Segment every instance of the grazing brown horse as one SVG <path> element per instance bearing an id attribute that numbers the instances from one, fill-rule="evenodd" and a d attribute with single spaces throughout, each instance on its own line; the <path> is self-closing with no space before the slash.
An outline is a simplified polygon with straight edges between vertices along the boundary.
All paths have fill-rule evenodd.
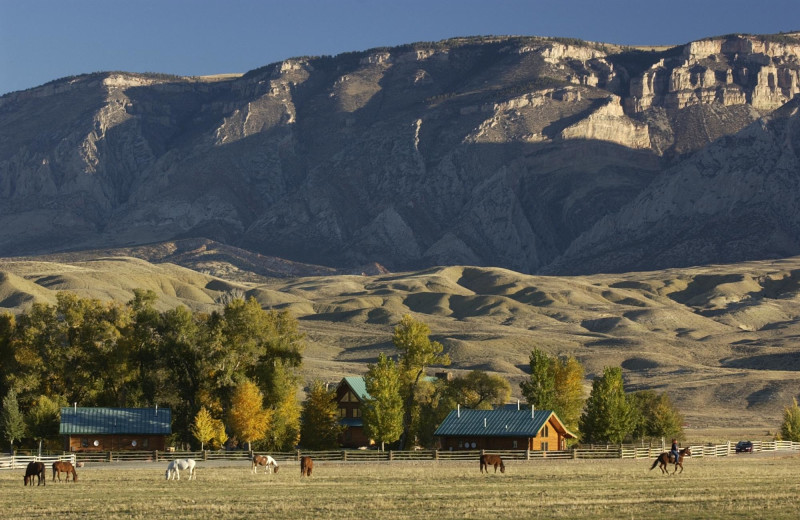
<path id="1" fill-rule="evenodd" d="M 302 456 L 300 460 L 300 466 L 301 476 L 306 476 L 310 477 L 312 473 L 313 467 L 313 462 L 311 456 Z"/>
<path id="2" fill-rule="evenodd" d="M 505 467 L 501 457 L 498 455 L 494 455 L 482 454 L 480 457 L 480 469 L 482 474 L 485 469 L 488 475 L 488 466 L 494 466 L 495 472 L 496 474 L 498 466 L 499 466 L 501 473 L 505 473 Z"/>
<path id="3" fill-rule="evenodd" d="M 73 475 L 72 476 L 72 481 L 75 482 L 77 481 L 77 473 L 74 467 L 71 462 L 67 461 L 57 461 L 52 464 L 53 476 L 52 480 L 55 481 L 57 476 L 60 483 L 61 479 L 60 475 L 62 472 L 66 474 L 65 480 L 69 482 L 69 474 Z"/>
<path id="4" fill-rule="evenodd" d="M 682 474 L 683 468 L 682 462 L 683 462 L 684 456 L 691 456 L 690 448 L 689 447 L 679 450 L 679 456 L 677 460 L 674 460 L 674 456 L 669 452 L 663 452 L 657 457 L 650 469 L 650 470 L 654 469 L 658 464 L 663 474 L 669 474 L 667 467 L 668 464 L 675 464 L 675 469 L 672 474 L 675 474 L 680 466 L 680 471 Z"/>
<path id="5" fill-rule="evenodd" d="M 29 484 L 33 487 L 33 481 L 34 477 L 38 477 L 38 481 L 37 485 L 46 485 L 46 480 L 45 467 L 44 463 L 31 461 L 26 468 L 26 472 L 24 478 L 24 486 Z"/>
<path id="6" fill-rule="evenodd" d="M 272 457 L 268 455 L 264 456 L 260 455 L 254 455 L 252 461 L 252 472 L 257 473 L 258 466 L 265 466 L 265 473 L 277 473 L 279 469 L 277 461 Z"/>

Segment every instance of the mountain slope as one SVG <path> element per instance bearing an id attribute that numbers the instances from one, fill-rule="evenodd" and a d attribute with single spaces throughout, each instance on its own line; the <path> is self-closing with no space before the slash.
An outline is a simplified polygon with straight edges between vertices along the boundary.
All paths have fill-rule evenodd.
<path id="1" fill-rule="evenodd" d="M 689 155 L 771 113 L 800 91 L 798 35 L 753 36 L 735 35 L 704 40 L 669 49 L 638 50 L 558 38 L 465 38 L 325 57 L 292 59 L 249 72 L 238 78 L 189 78 L 111 72 L 70 78 L 0 98 L 0 256 L 139 245 L 185 238 L 206 238 L 292 261 L 348 268 L 376 261 L 394 270 L 446 264 L 496 265 L 522 272 L 587 272 L 582 259 L 603 256 L 603 249 L 575 252 L 595 242 L 580 235 L 600 233 L 593 226 L 635 202 L 650 186 L 677 171 Z M 763 257 L 766 253 L 754 245 L 781 199 L 765 195 L 766 205 L 746 217 L 750 225 L 736 251 L 728 251 L 714 229 L 695 233 L 715 253 L 701 257 L 710 261 Z M 646 257 L 601 264 L 620 270 L 650 266 Z M 798 253 L 793 235 L 784 240 L 783 252 Z M 680 250 L 681 237 L 674 236 L 660 248 Z M 731 217 L 723 212 L 712 215 L 721 222 Z"/>

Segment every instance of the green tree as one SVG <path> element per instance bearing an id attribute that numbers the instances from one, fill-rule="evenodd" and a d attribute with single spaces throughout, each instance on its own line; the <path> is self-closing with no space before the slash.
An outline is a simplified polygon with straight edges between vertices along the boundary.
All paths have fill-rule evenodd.
<path id="1" fill-rule="evenodd" d="M 583 388 L 584 369 L 578 360 L 571 356 L 556 358 L 538 349 L 534 349 L 530 355 L 530 377 L 520 383 L 520 389 L 527 402 L 539 409 L 552 409 L 568 429 L 576 433 L 582 409 L 584 405 Z"/>
<path id="2" fill-rule="evenodd" d="M 405 400 L 405 404 L 403 424 L 403 432 L 400 443 L 401 449 L 405 448 L 408 442 L 414 416 L 419 414 L 416 398 L 422 377 L 425 373 L 426 367 L 436 365 L 450 365 L 449 355 L 443 353 L 443 346 L 438 342 L 429 340 L 430 328 L 423 322 L 415 320 L 409 315 L 404 315 L 399 324 L 395 327 L 392 340 L 395 347 L 399 352 L 399 362 L 402 378 L 402 394 Z"/>
<path id="3" fill-rule="evenodd" d="M 632 435 L 633 439 L 645 438 L 658 439 L 663 437 L 681 440 L 685 438 L 683 427 L 683 417 L 673 404 L 666 393 L 659 393 L 649 390 L 635 392 L 630 396 L 634 411 L 634 421 Z"/>
<path id="4" fill-rule="evenodd" d="M 535 347 L 529 356 L 529 364 L 531 372 L 530 378 L 525 380 L 520 383 L 521 392 L 529 405 L 533 405 L 538 409 L 546 409 L 551 410 L 555 408 L 556 400 L 556 361 L 545 352 Z"/>
<path id="5" fill-rule="evenodd" d="M 457 377 L 447 384 L 447 391 L 456 403 L 472 409 L 491 409 L 496 406 L 503 405 L 509 400 L 511 393 L 511 387 L 508 381 L 499 375 L 493 375 L 479 370 L 475 370 L 462 377 Z"/>
<path id="6" fill-rule="evenodd" d="M 559 358 L 555 364 L 555 385 L 556 391 L 553 409 L 566 427 L 577 435 L 580 416 L 585 404 L 583 383 L 584 377 L 584 369 L 581 363 L 573 356 Z"/>
<path id="7" fill-rule="evenodd" d="M 232 431 L 240 440 L 247 443 L 249 450 L 251 441 L 264 439 L 271 419 L 271 411 L 263 408 L 263 395 L 256 384 L 249 380 L 245 380 L 236 387 L 233 395 L 229 415 L 229 425 Z"/>
<path id="8" fill-rule="evenodd" d="M 793 399 L 793 405 L 784 409 L 784 419 L 781 428 L 781 438 L 787 441 L 800 442 L 800 408 L 796 399 Z"/>
<path id="9" fill-rule="evenodd" d="M 327 389 L 325 383 L 319 380 L 314 380 L 310 386 L 301 414 L 300 443 L 305 449 L 318 450 L 332 449 L 338 447 L 338 437 L 343 430 L 338 421 L 338 408 L 335 391 Z"/>
<path id="10" fill-rule="evenodd" d="M 381 353 L 376 364 L 370 364 L 364 378 L 366 388 L 371 397 L 362 404 L 362 414 L 365 434 L 370 438 L 381 444 L 382 451 L 386 443 L 390 443 L 399 439 L 403 431 L 403 403 L 401 395 L 401 373 L 395 362 Z"/>
<path id="11" fill-rule="evenodd" d="M 42 395 L 34 402 L 32 407 L 25 416 L 25 420 L 27 431 L 30 437 L 39 442 L 39 449 L 40 453 L 42 442 L 49 438 L 58 436 L 60 421 L 60 408 L 67 403 L 54 400 L 47 396 Z"/>
<path id="12" fill-rule="evenodd" d="M 4 438 L 9 441 L 11 453 L 14 451 L 13 445 L 16 440 L 21 440 L 25 433 L 25 424 L 24 417 L 19 408 L 16 391 L 12 388 L 3 399 L 2 408 L 2 412 L 0 415 L 0 425 Z"/>
<path id="13" fill-rule="evenodd" d="M 621 367 L 606 367 L 601 377 L 595 379 L 592 384 L 592 389 L 584 411 L 579 420 L 579 428 L 584 442 L 597 443 L 601 442 L 614 443 L 621 443 L 632 432 L 634 424 L 634 415 L 633 408 L 625 394 Z"/>

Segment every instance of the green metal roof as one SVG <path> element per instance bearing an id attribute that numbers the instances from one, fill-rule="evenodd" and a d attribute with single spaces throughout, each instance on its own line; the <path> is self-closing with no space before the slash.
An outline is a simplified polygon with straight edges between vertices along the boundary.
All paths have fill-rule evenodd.
<path id="1" fill-rule="evenodd" d="M 343 380 L 352 390 L 358 398 L 362 402 L 366 400 L 371 399 L 371 395 L 367 391 L 364 378 L 359 376 L 353 376 L 349 377 L 344 377 Z"/>
<path id="2" fill-rule="evenodd" d="M 167 408 L 117 408 L 95 407 L 63 407 L 61 411 L 61 418 L 59 434 L 66 435 L 93 434 L 142 434 L 165 435 L 171 434 L 171 410 Z"/>
<path id="3" fill-rule="evenodd" d="M 477 410 L 461 408 L 450 413 L 433 434 L 437 436 L 508 437 L 535 437 L 553 414 L 553 410 L 538 410 L 532 413 L 530 409 L 512 409 L 504 408 L 492 410 Z"/>

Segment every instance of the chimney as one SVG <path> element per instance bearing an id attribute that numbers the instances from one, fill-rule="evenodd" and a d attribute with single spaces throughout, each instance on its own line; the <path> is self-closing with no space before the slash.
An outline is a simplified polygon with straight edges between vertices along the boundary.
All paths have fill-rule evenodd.
<path id="1" fill-rule="evenodd" d="M 158 409 L 158 405 L 156 403 L 155 408 L 155 416 L 157 416 Z"/>
<path id="2" fill-rule="evenodd" d="M 460 418 L 460 404 L 457 404 L 457 417 Z"/>
<path id="3" fill-rule="evenodd" d="M 74 402 L 74 410 L 76 413 L 77 409 L 77 402 Z"/>
<path id="4" fill-rule="evenodd" d="M 518 398 L 517 401 L 517 410 L 520 411 L 520 402 Z"/>
<path id="5" fill-rule="evenodd" d="M 531 405 L 531 418 L 534 419 L 534 414 L 535 412 L 534 405 Z"/>
<path id="6" fill-rule="evenodd" d="M 487 426 L 487 420 L 488 419 L 484 418 L 484 428 L 488 427 Z"/>

